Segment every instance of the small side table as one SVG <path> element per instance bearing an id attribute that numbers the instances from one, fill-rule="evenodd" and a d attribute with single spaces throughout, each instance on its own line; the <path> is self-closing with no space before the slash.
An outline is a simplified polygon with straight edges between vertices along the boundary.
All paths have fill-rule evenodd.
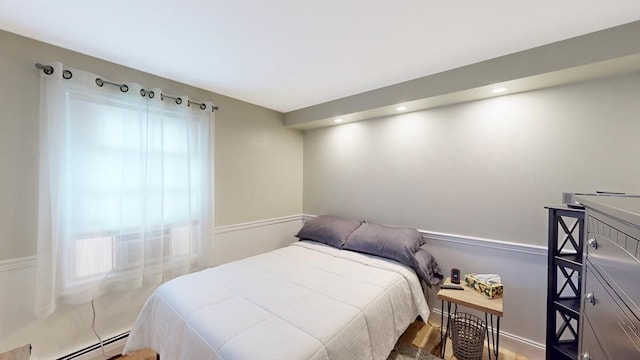
<path id="1" fill-rule="evenodd" d="M 499 346 L 500 319 L 503 315 L 503 297 L 490 299 L 471 288 L 463 285 L 464 290 L 440 289 L 437 294 L 437 299 L 441 300 L 441 350 L 443 357 L 446 349 L 446 342 L 449 332 L 449 326 L 451 318 L 451 303 L 456 305 L 455 310 L 457 313 L 457 306 L 459 305 L 480 311 L 485 313 L 486 334 L 489 359 L 491 359 L 491 345 L 493 345 L 493 353 L 496 360 L 498 360 Z M 444 302 L 447 301 L 447 325 L 444 334 L 442 329 L 444 322 Z M 450 276 L 444 280 L 444 284 L 451 284 Z M 494 318 L 494 314 L 497 318 L 497 326 L 493 328 Z M 492 330 L 489 332 L 489 318 Z"/>

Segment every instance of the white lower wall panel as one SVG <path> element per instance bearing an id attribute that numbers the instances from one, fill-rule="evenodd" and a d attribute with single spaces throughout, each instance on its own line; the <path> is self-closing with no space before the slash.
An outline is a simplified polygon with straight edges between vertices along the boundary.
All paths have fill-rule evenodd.
<path id="1" fill-rule="evenodd" d="M 32 342 L 28 339 L 18 342 L 5 343 L 15 331 L 34 318 L 33 309 L 35 290 L 34 286 L 36 273 L 35 268 L 35 257 L 25 257 L 1 262 L 0 269 L 0 353 L 1 353 Z"/>
<path id="2" fill-rule="evenodd" d="M 29 343 L 33 345 L 32 359 L 52 359 L 64 356 L 97 343 L 91 329 L 92 312 L 90 304 L 74 306 L 62 305 L 47 319 L 36 319 L 33 313 L 35 290 L 35 257 L 0 261 L 0 353 Z M 302 225 L 302 215 L 295 215 L 286 217 L 220 227 L 216 228 L 214 264 L 221 264 L 275 249 L 284 246 L 296 240 L 294 236 Z M 123 333 L 129 330 L 146 299 L 156 287 L 151 287 L 128 292 L 108 294 L 95 300 L 96 316 L 96 330 L 103 339 Z M 95 355 L 101 356 L 99 350 Z"/>
<path id="3" fill-rule="evenodd" d="M 298 232 L 302 224 L 302 216 L 300 215 L 286 217 L 220 227 L 216 229 L 214 245 L 214 264 L 218 265 L 273 250 L 288 245 L 298 239 L 293 236 Z"/>
<path id="4" fill-rule="evenodd" d="M 545 248 L 490 240 L 423 232 L 430 250 L 437 260 L 445 276 L 450 276 L 450 268 L 460 268 L 462 276 L 466 273 L 496 273 L 500 275 L 504 285 L 504 313 L 500 325 L 500 346 L 532 359 L 541 359 L 545 358 L 546 310 L 547 259 Z M 429 303 L 432 309 L 431 321 L 440 323 L 441 302 L 437 300 L 437 290 L 432 288 L 429 292 Z M 458 311 L 474 313 L 484 319 L 484 315 L 459 306 Z"/>
<path id="5" fill-rule="evenodd" d="M 535 359 L 544 357 L 546 278 L 546 249 L 537 247 L 423 231 L 431 251 L 446 274 L 453 267 L 459 267 L 463 272 L 500 273 L 505 284 L 504 310 L 505 315 L 501 322 L 501 346 Z M 32 314 L 35 277 L 35 262 L 33 257 L 0 262 L 0 353 L 28 343 L 34 344 L 32 359 L 49 359 L 63 356 L 96 343 L 96 339 L 91 332 L 91 308 L 89 304 L 77 306 L 61 306 L 49 319 L 36 320 Z M 282 247 L 296 240 L 294 236 L 308 215 L 295 215 L 286 217 L 220 227 L 216 228 L 214 263 L 218 265 Z M 128 331 L 142 305 L 153 288 L 133 292 L 103 296 L 95 301 L 97 315 L 96 328 L 101 337 L 106 338 Z M 432 308 L 432 321 L 439 322 L 440 302 L 436 300 L 436 289 L 428 291 L 429 303 Z"/>

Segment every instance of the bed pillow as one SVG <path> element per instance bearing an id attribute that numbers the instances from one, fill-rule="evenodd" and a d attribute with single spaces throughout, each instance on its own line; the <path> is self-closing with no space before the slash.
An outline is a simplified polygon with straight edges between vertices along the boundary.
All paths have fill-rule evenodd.
<path id="1" fill-rule="evenodd" d="M 426 245 L 424 245 L 419 248 L 417 252 L 413 254 L 413 258 L 414 262 L 412 267 L 420 279 L 421 279 L 430 287 L 434 285 L 440 285 L 443 281 L 444 277 L 433 255 L 426 249 Z"/>
<path id="2" fill-rule="evenodd" d="M 424 243 L 421 234 L 415 229 L 388 226 L 372 223 L 365 222 L 350 235 L 343 247 L 345 249 L 370 254 L 395 260 L 408 266 L 412 267 L 414 263 L 413 255 L 420 247 Z"/>
<path id="3" fill-rule="evenodd" d="M 326 215 L 321 215 L 307 221 L 306 221 L 296 236 L 297 237 L 302 240 L 311 240 L 319 242 L 338 248 L 342 248 L 347 239 L 357 228 L 361 226 L 362 222 L 358 220 L 354 220 Z"/>

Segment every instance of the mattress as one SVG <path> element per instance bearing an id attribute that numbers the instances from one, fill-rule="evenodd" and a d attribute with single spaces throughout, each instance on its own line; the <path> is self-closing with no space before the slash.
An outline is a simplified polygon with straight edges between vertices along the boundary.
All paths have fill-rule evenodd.
<path id="1" fill-rule="evenodd" d="M 398 338 L 418 315 L 428 320 L 429 311 L 419 280 L 413 270 L 394 261 L 335 248 L 308 241 L 300 241 L 280 249 L 176 278 L 160 286 L 148 299 L 134 324 L 124 349 L 124 354 L 147 348 L 155 350 L 162 360 L 179 359 L 216 359 L 231 360 L 306 359 L 321 360 L 386 359 Z"/>

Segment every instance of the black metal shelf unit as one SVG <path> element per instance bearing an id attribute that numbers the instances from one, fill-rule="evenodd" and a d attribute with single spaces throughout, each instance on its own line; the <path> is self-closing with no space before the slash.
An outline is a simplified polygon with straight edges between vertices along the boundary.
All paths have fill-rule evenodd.
<path id="1" fill-rule="evenodd" d="M 548 211 L 548 273 L 546 355 L 546 360 L 576 359 L 578 352 L 581 294 L 582 296 L 581 279 L 585 211 L 581 209 L 571 208 L 564 206 L 546 207 Z"/>

